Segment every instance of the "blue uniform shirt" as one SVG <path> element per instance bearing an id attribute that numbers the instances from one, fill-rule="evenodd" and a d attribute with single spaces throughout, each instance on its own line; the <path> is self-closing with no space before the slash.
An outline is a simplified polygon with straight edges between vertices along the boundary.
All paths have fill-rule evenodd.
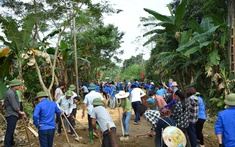
<path id="1" fill-rule="evenodd" d="M 225 147 L 235 147 L 235 107 L 230 107 L 225 110 L 221 111 L 218 115 L 218 117 L 215 126 L 215 134 L 222 134 L 222 143 L 223 143 Z"/>
<path id="2" fill-rule="evenodd" d="M 54 118 L 55 113 L 59 115 L 61 114 L 61 112 L 59 108 L 58 108 L 56 103 L 47 99 L 48 98 L 44 98 L 43 100 L 36 105 L 33 116 L 33 121 L 34 125 L 40 130 L 56 129 L 54 128 L 56 128 L 55 117 Z"/>
<path id="3" fill-rule="evenodd" d="M 206 120 L 206 110 L 204 102 L 202 98 L 200 97 L 198 97 L 199 103 L 199 109 L 198 114 L 198 118 Z"/>

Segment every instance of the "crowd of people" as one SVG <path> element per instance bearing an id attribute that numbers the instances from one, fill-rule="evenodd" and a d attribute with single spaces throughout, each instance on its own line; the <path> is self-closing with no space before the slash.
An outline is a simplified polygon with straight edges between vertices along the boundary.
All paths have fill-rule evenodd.
<path id="1" fill-rule="evenodd" d="M 95 134 L 103 136 L 102 147 L 109 147 L 116 143 L 111 139 L 109 133 L 116 135 L 116 126 L 107 108 L 114 109 L 121 107 L 122 109 L 121 117 L 124 130 L 123 137 L 129 137 L 130 133 L 129 124 L 132 117 L 132 109 L 134 113 L 133 125 L 141 125 L 140 120 L 142 116 L 152 124 L 151 131 L 155 133 L 155 147 L 166 146 L 162 140 L 162 130 L 169 126 L 175 126 L 183 132 L 187 140 L 186 146 L 197 147 L 204 147 L 203 126 L 207 118 L 206 111 L 206 106 L 203 99 L 203 95 L 196 91 L 195 87 L 188 87 L 184 89 L 179 88 L 176 81 L 170 78 L 167 84 L 160 82 L 155 85 L 153 81 L 149 83 L 140 82 L 136 80 L 129 82 L 125 80 L 122 82 L 108 82 L 84 84 L 79 86 L 81 97 L 75 92 L 76 86 L 71 84 L 65 93 L 65 83 L 60 82 L 54 93 L 54 101 L 50 101 L 47 94 L 44 91 L 38 92 L 35 98 L 38 102 L 34 110 L 33 115 L 34 124 L 38 130 L 39 134 L 40 147 L 53 147 L 54 134 L 60 137 L 62 130 L 62 124 L 65 128 L 63 132 L 70 133 L 72 137 L 76 136 L 73 128 L 75 124 L 77 110 L 76 103 L 83 100 L 82 118 L 87 114 L 88 121 L 89 139 L 92 144 L 94 141 L 93 136 Z M 10 88 L 5 95 L 4 103 L 5 115 L 7 122 L 7 128 L 4 143 L 4 147 L 12 147 L 15 143 L 13 135 L 17 121 L 20 117 L 25 118 L 26 116 L 21 107 L 21 100 L 17 91 L 22 83 L 18 80 L 13 80 L 9 84 Z M 227 97 L 224 102 L 228 105 L 227 109 L 219 113 L 217 121 L 215 125 L 215 133 L 218 139 L 220 147 L 224 146 L 229 147 L 235 146 L 235 140 L 234 131 L 235 125 L 234 121 L 230 121 L 231 117 L 235 115 L 235 94 L 231 93 Z"/>

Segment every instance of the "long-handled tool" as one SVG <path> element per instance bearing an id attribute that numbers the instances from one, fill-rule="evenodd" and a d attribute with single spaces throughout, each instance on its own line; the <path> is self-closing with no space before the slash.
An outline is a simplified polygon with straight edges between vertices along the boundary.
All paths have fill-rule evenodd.
<path id="1" fill-rule="evenodd" d="M 138 134 L 133 137 L 137 138 L 141 136 L 150 136 L 151 134 L 151 136 L 155 134 L 150 132 L 149 132 L 145 132 L 147 133 Z"/>
<path id="2" fill-rule="evenodd" d="M 124 136 L 124 131 L 123 122 L 120 114 L 119 105 L 118 107 L 118 112 L 121 125 L 122 132 L 122 136 Z"/>
<path id="3" fill-rule="evenodd" d="M 62 114 L 65 118 L 65 119 L 68 123 L 71 128 L 74 132 L 76 136 L 75 140 L 79 141 L 80 143 L 82 141 L 83 137 L 79 137 L 79 136 L 71 124 L 67 118 L 68 117 L 64 114 Z"/>
<path id="4" fill-rule="evenodd" d="M 25 119 L 22 115 L 22 119 L 24 127 L 28 141 L 30 145 L 31 147 L 31 145 L 28 132 L 26 125 Z"/>
<path id="5" fill-rule="evenodd" d="M 123 123 L 120 113 L 119 107 L 118 105 L 118 110 L 120 122 L 121 123 L 122 135 L 119 139 L 121 140 L 119 141 L 128 141 L 129 140 L 129 136 L 125 137 L 124 134 L 124 130 Z"/>
<path id="6" fill-rule="evenodd" d="M 84 128 L 85 131 L 86 127 L 86 126 L 75 118 L 75 121 L 82 125 Z"/>
<path id="7" fill-rule="evenodd" d="M 129 140 L 129 136 L 125 137 L 124 134 L 124 128 L 122 118 L 120 114 L 119 105 L 118 108 L 118 112 L 121 125 L 122 132 L 122 136 L 119 138 L 121 142 L 122 141 L 128 141 Z"/>
<path id="8" fill-rule="evenodd" d="M 62 124 L 63 129 L 65 133 L 67 141 L 69 145 L 69 147 L 71 147 L 70 141 L 66 132 L 66 131 L 62 117 L 62 115 L 60 115 L 60 119 Z"/>

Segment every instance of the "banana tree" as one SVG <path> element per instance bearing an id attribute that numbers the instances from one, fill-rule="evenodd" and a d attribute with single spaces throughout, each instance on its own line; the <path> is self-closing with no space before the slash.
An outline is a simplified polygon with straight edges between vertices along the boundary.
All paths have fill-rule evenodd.
<path id="1" fill-rule="evenodd" d="M 168 8 L 170 12 L 171 16 L 163 15 L 155 11 L 150 9 L 144 8 L 144 10 L 153 16 L 156 20 L 156 22 L 152 22 L 144 24 L 144 26 L 155 26 L 155 29 L 145 33 L 143 36 L 152 35 L 154 35 L 143 45 L 146 45 L 155 40 L 158 38 L 159 34 L 163 34 L 166 33 L 168 37 L 169 37 L 174 40 L 177 38 L 174 38 L 176 32 L 180 32 L 184 27 L 183 23 L 183 19 L 185 15 L 186 10 L 187 0 L 182 0 L 180 4 L 176 7 L 175 14 L 172 13 L 172 9 L 169 4 L 168 7 Z"/>
<path id="2" fill-rule="evenodd" d="M 11 50 L 14 57 L 11 63 L 13 63 L 11 65 L 7 64 L 4 64 L 10 66 L 14 65 L 15 67 L 18 71 L 18 78 L 23 81 L 23 75 L 22 77 L 23 72 L 22 68 L 23 62 L 24 60 L 22 55 L 25 54 L 28 50 L 30 46 L 31 36 L 34 25 L 34 14 L 29 14 L 23 19 L 21 24 L 16 22 L 16 20 L 10 17 L 3 18 L 5 17 L 1 16 L 0 17 L 0 24 L 2 24 L 1 27 L 5 36 L 6 37 L 0 36 L 0 40 Z M 5 68 L 1 69 L 1 72 L 5 73 L 5 71 L 3 70 L 7 70 L 11 68 L 9 67 L 10 68 Z M 17 62 L 13 62 L 15 58 Z M 2 75 L 3 77 L 1 78 L 6 78 Z M 8 58 L 10 57 L 12 56 L 8 56 Z M 7 61 L 6 59 L 5 62 Z"/>

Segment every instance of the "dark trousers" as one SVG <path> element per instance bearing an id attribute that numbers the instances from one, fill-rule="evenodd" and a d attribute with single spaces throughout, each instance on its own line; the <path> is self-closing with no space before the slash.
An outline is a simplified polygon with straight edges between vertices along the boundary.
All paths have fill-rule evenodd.
<path id="1" fill-rule="evenodd" d="M 191 146 L 192 147 L 196 147 L 197 145 L 197 140 L 196 131 L 195 127 L 196 123 L 192 124 L 193 123 L 190 123 L 188 129 L 187 127 L 187 131 L 189 138 Z"/>
<path id="2" fill-rule="evenodd" d="M 132 108 L 134 109 L 135 117 L 134 122 L 138 122 L 140 119 L 140 115 L 138 111 L 137 110 L 138 106 L 142 103 L 139 101 L 135 101 L 137 102 L 132 102 Z"/>
<path id="3" fill-rule="evenodd" d="M 60 118 L 59 120 L 58 125 L 58 133 L 61 134 L 62 123 Z M 72 117 L 70 116 L 68 117 L 67 118 L 70 124 L 73 126 Z M 71 129 L 71 125 L 70 127 L 71 134 L 74 134 L 74 132 L 72 128 Z M 63 115 L 62 118 L 63 119 L 65 119 Z M 66 133 L 66 132 L 65 131 L 65 133 Z"/>
<path id="4" fill-rule="evenodd" d="M 12 116 L 6 117 L 7 122 L 7 126 L 4 142 L 4 147 L 11 147 L 15 144 L 14 139 L 14 133 L 16 126 L 16 122 L 17 124 L 18 117 L 17 117 L 13 115 Z"/>
<path id="5" fill-rule="evenodd" d="M 189 141 L 190 143 L 188 135 L 187 130 L 188 129 L 184 128 L 179 127 L 179 128 L 184 134 L 186 138 L 186 147 L 190 147 Z"/>
<path id="6" fill-rule="evenodd" d="M 93 131 L 92 122 L 91 116 L 88 114 L 88 128 L 89 132 Z"/>
<path id="7" fill-rule="evenodd" d="M 55 129 L 50 129 L 48 130 L 40 130 L 38 131 L 39 135 L 39 137 L 40 147 L 52 147 L 53 145 L 53 141 L 54 137 Z"/>
<path id="8" fill-rule="evenodd" d="M 74 117 L 74 119 L 72 119 L 73 124 L 72 125 L 74 126 L 76 121 L 74 120 L 76 120 L 77 108 L 73 108 L 72 113 L 72 114 Z"/>
<path id="9" fill-rule="evenodd" d="M 200 145 L 204 145 L 204 139 L 202 131 L 204 123 L 206 120 L 202 119 L 198 119 L 198 120 L 195 127 L 196 128 L 196 132 L 197 138 L 200 142 Z"/>
<path id="10" fill-rule="evenodd" d="M 108 130 L 104 132 L 103 133 L 103 138 L 102 143 L 102 147 L 112 147 L 109 134 L 108 135 Z M 109 129 L 111 130 L 111 131 L 116 134 L 116 128 L 114 127 Z"/>

